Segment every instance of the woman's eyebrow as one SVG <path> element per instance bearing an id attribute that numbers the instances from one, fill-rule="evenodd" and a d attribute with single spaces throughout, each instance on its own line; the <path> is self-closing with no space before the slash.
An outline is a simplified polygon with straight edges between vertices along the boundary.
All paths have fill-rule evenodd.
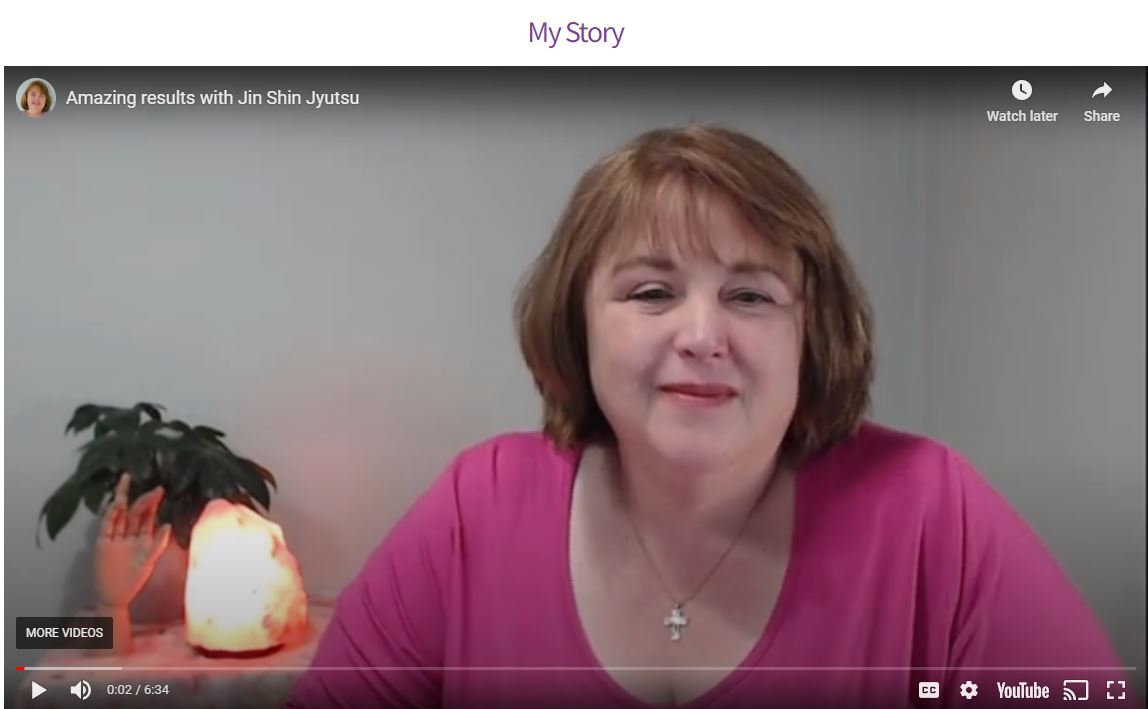
<path id="1" fill-rule="evenodd" d="M 616 275 L 630 269 L 640 267 L 649 267 L 660 271 L 671 272 L 676 270 L 677 266 L 671 258 L 665 256 L 649 255 L 639 255 L 620 261 L 612 268 L 612 274 Z M 746 260 L 740 260 L 728 267 L 729 271 L 737 275 L 755 275 L 761 273 L 768 273 L 785 282 L 786 278 L 778 268 L 768 263 Z"/>
<path id="2" fill-rule="evenodd" d="M 785 282 L 788 280 L 779 268 L 769 263 L 742 260 L 737 262 L 730 267 L 731 272 L 740 275 L 745 274 L 752 275 L 756 275 L 760 273 L 768 273 Z"/>
<path id="3" fill-rule="evenodd" d="M 619 262 L 612 268 L 612 274 L 616 275 L 622 272 L 630 269 L 644 266 L 653 268 L 662 271 L 672 271 L 676 270 L 676 266 L 670 258 L 664 256 L 642 255 L 629 258 Z"/>

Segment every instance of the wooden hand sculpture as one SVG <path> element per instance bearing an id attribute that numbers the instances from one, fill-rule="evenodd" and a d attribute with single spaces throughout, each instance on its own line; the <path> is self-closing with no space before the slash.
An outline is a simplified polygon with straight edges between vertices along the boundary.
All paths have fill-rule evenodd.
<path id="1" fill-rule="evenodd" d="M 113 617 L 113 654 L 127 654 L 131 653 L 131 626 L 129 608 L 131 603 L 153 573 L 159 556 L 165 550 L 170 539 L 171 527 L 166 524 L 156 530 L 156 518 L 164 491 L 162 487 L 157 487 L 137 499 L 129 506 L 127 500 L 131 477 L 125 472 L 117 483 L 113 500 L 105 512 L 95 550 L 95 582 L 99 615 Z"/>

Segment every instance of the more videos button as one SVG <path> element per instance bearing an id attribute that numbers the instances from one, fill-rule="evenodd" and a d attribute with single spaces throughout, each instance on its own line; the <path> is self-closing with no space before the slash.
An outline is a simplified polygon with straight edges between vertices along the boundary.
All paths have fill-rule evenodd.
<path id="1" fill-rule="evenodd" d="M 16 649 L 111 649 L 113 641 L 112 628 L 113 619 L 109 617 L 16 617 Z"/>

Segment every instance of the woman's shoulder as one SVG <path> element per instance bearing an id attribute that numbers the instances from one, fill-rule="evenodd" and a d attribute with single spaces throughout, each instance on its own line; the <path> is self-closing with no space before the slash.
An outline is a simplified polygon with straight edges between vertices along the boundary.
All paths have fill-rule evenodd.
<path id="1" fill-rule="evenodd" d="M 559 446 L 541 431 L 517 430 L 497 434 L 465 446 L 457 453 L 440 478 L 439 485 L 449 488 L 451 497 L 457 500 L 460 510 L 474 510 L 513 506 L 526 499 L 537 505 L 545 498 L 559 504 L 568 492 L 578 454 L 576 449 Z"/>
<path id="2" fill-rule="evenodd" d="M 491 462 L 497 464 L 500 460 L 516 463 L 528 462 L 532 464 L 553 465 L 560 465 L 576 453 L 576 449 L 561 447 L 540 430 L 513 430 L 496 434 L 464 446 L 460 450 L 458 457 L 474 463 Z"/>
<path id="3" fill-rule="evenodd" d="M 456 456 L 452 464 L 462 475 L 485 478 L 487 482 L 513 482 L 541 475 L 559 474 L 573 465 L 577 455 L 577 449 L 561 447 L 541 431 L 525 430 L 515 430 L 494 435 L 463 447 Z"/>
<path id="4" fill-rule="evenodd" d="M 962 504 L 971 495 L 978 497 L 992 493 L 992 489 L 964 454 L 952 446 L 932 437 L 866 421 L 855 432 L 808 461 L 803 472 L 809 478 L 812 489 L 823 496 L 843 496 L 855 502 L 905 505 L 906 509 L 914 507 Z"/>
<path id="5" fill-rule="evenodd" d="M 885 467 L 891 465 L 935 466 L 944 463 L 949 456 L 956 455 L 955 449 L 937 439 L 921 434 L 899 429 L 867 420 L 861 423 L 855 432 L 829 448 L 819 457 L 835 462 L 848 459 L 853 462 L 863 462 L 872 467 Z"/>
<path id="6" fill-rule="evenodd" d="M 472 550 L 482 548 L 484 538 L 507 539 L 510 530 L 519 530 L 551 520 L 568 500 L 572 465 L 576 460 L 576 451 L 558 447 L 540 432 L 513 431 L 495 435 L 461 447 L 435 477 L 428 488 L 413 502 L 388 534 L 383 547 L 414 548 L 429 543 L 442 557 L 450 557 L 458 551 L 461 537 L 466 537 Z"/>

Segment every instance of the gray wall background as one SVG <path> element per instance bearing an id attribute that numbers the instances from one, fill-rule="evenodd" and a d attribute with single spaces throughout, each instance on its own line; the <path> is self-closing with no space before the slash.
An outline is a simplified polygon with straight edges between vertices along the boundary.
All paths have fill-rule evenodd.
<path id="1" fill-rule="evenodd" d="M 1092 604 L 1128 664 L 1137 667 L 1136 680 L 1143 698 L 1145 650 L 1145 238 L 1145 137 L 1143 79 L 1124 82 L 1122 101 L 1101 110 L 1124 109 L 1121 124 L 1083 126 L 1078 122 L 1003 126 L 962 120 L 960 94 L 937 94 L 930 100 L 926 146 L 928 170 L 925 360 L 925 428 L 963 450 L 1035 527 Z M 1075 117 L 1095 105 L 1088 90 L 1042 100 L 1035 80 L 1031 109 L 1058 108 Z"/>
<path id="2" fill-rule="evenodd" d="M 160 402 L 175 417 L 224 429 L 232 446 L 275 471 L 282 485 L 271 506 L 314 594 L 337 593 L 409 504 L 462 447 L 507 429 L 537 428 L 540 406 L 514 342 L 510 313 L 513 287 L 546 239 L 576 179 L 597 157 L 645 128 L 710 119 L 753 133 L 783 153 L 821 191 L 868 288 L 878 317 L 875 420 L 942 439 L 962 449 L 1035 526 L 1107 626 L 1127 664 L 1144 667 L 1145 535 L 1145 207 L 1144 72 L 1026 74 L 1049 107 L 1072 102 L 1106 79 L 1126 121 L 1087 127 L 1069 111 L 1056 126 L 986 124 L 984 109 L 1017 107 L 1008 92 L 1013 73 L 779 72 L 248 72 L 8 70 L 9 94 L 27 74 L 44 76 L 66 91 L 279 88 L 361 91 L 363 106 L 337 108 L 84 108 L 63 106 L 43 120 L 27 121 L 7 101 L 5 251 L 5 624 L 10 659 L 14 616 L 70 613 L 92 598 L 84 551 L 95 520 L 83 507 L 57 540 L 37 550 L 32 538 L 41 503 L 75 466 L 78 439 L 64 439 L 63 426 L 78 403 Z"/>

